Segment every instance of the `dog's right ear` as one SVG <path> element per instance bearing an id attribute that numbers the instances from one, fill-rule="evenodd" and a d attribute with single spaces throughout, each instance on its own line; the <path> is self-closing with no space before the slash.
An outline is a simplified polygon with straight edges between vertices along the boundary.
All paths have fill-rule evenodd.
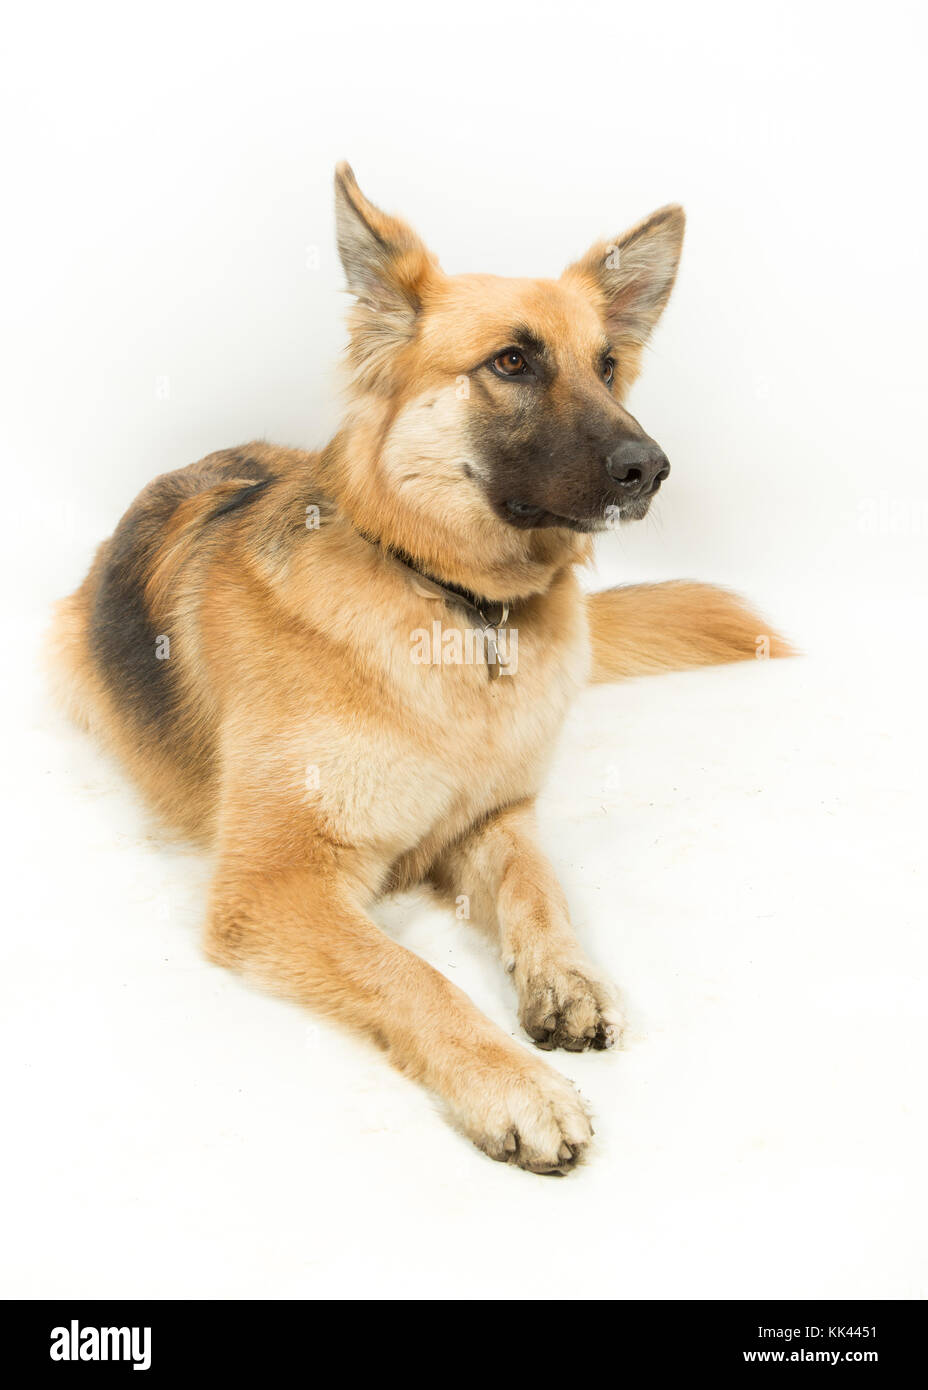
<path id="1" fill-rule="evenodd" d="M 351 359 L 364 384 L 373 387 L 385 377 L 393 351 L 411 339 L 430 282 L 441 273 L 434 257 L 406 223 L 381 211 L 364 196 L 348 163 L 338 164 L 335 177 L 337 243 L 349 290 L 358 301 L 348 320 L 351 331 Z"/>

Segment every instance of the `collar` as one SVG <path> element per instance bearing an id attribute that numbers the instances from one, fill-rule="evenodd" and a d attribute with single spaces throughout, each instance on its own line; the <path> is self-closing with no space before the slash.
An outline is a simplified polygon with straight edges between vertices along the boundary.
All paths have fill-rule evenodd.
<path id="1" fill-rule="evenodd" d="M 380 549 L 403 565 L 415 575 L 440 591 L 447 601 L 456 603 L 476 615 L 484 629 L 506 627 L 510 614 L 510 605 L 508 601 L 491 600 L 480 596 L 465 587 L 439 579 L 421 566 L 405 551 L 359 529 L 355 528 L 364 540 Z"/>

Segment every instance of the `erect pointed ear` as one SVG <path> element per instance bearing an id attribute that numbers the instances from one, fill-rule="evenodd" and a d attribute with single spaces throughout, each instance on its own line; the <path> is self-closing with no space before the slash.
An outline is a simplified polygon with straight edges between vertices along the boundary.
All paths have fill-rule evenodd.
<path id="1" fill-rule="evenodd" d="M 442 275 L 436 260 L 406 222 L 382 212 L 365 198 L 348 163 L 338 164 L 335 177 L 337 243 L 349 290 L 358 300 L 348 319 L 351 338 L 349 356 L 360 385 L 369 389 L 391 389 L 395 350 L 412 339 L 429 285 Z"/>
<path id="2" fill-rule="evenodd" d="M 594 296 L 617 350 L 641 349 L 647 341 L 669 298 L 675 279 L 683 241 L 685 218 L 682 206 L 670 205 L 656 211 L 612 242 L 600 242 L 564 272 L 563 278 L 579 284 Z"/>
<path id="3" fill-rule="evenodd" d="M 430 277 L 438 272 L 437 262 L 419 238 L 405 222 L 381 211 L 364 196 L 349 165 L 343 162 L 337 165 L 335 179 L 337 244 L 350 292 L 366 307 L 397 319 L 397 329 L 404 319 L 410 331 L 415 317 L 421 307 L 423 292 Z"/>

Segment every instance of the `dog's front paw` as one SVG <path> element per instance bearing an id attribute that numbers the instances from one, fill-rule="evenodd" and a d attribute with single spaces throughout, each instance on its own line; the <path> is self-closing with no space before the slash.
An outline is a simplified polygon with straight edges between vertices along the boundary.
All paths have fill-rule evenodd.
<path id="1" fill-rule="evenodd" d="M 604 1050 L 615 1046 L 621 1039 L 624 1023 L 612 988 L 574 963 L 550 960 L 520 983 L 520 1022 L 538 1047 L 548 1050 L 559 1047 L 571 1051 Z"/>
<path id="2" fill-rule="evenodd" d="M 513 1164 L 537 1174 L 566 1174 L 581 1161 L 592 1138 L 593 1131 L 585 1104 L 571 1083 L 527 1054 L 518 1067 L 504 1076 L 484 1074 L 479 1082 L 479 1095 L 464 1123 L 477 1146 L 495 1160 Z"/>

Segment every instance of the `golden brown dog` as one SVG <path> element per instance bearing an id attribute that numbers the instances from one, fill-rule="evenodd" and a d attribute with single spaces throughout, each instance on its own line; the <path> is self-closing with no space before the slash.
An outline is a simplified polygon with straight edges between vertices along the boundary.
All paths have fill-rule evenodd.
<path id="1" fill-rule="evenodd" d="M 176 827 L 214 847 L 215 875 L 205 934 L 208 955 L 363 1031 L 382 1045 L 395 1065 L 433 1090 L 483 1151 L 536 1172 L 563 1172 L 579 1160 L 592 1133 L 578 1093 L 534 1052 L 496 1028 L 441 974 L 387 937 L 365 913 L 378 894 L 428 880 L 492 929 L 517 992 L 522 1026 L 542 1048 L 608 1048 L 621 1031 L 612 991 L 575 941 L 561 889 L 533 839 L 533 803 L 568 704 L 588 682 L 751 657 L 788 648 L 732 594 L 694 582 L 623 588 L 584 598 L 575 576 L 600 528 L 643 516 L 670 469 L 664 454 L 621 404 L 674 282 L 685 223 L 680 207 L 663 208 L 611 243 L 600 243 L 554 282 L 446 275 L 410 228 L 366 201 L 346 165 L 336 175 L 338 245 L 354 301 L 350 322 L 351 398 L 341 430 L 320 454 L 251 443 L 158 478 L 143 491 L 99 552 L 83 586 L 59 607 L 52 644 L 76 714 L 119 754 L 155 808 Z"/>

